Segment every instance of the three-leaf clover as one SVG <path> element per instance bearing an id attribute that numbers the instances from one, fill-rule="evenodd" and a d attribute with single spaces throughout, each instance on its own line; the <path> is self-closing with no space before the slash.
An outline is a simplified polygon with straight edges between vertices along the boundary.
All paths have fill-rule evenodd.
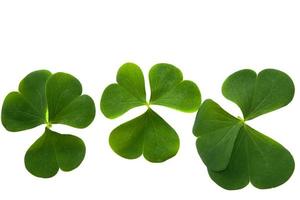
<path id="1" fill-rule="evenodd" d="M 118 117 L 133 108 L 144 105 L 148 107 L 147 111 L 140 116 L 119 126 L 113 130 L 109 138 L 109 142 L 112 149 L 119 155 L 128 159 L 134 159 L 139 157 L 143 154 L 146 159 L 151 162 L 162 162 L 176 155 L 179 148 L 179 137 L 174 129 L 149 106 L 154 105 L 158 105 L 165 106 L 185 112 L 194 112 L 198 110 L 201 100 L 200 92 L 196 84 L 191 81 L 183 80 L 183 75 L 179 69 L 172 65 L 163 63 L 154 65 L 149 72 L 149 77 L 151 92 L 151 97 L 148 103 L 146 97 L 145 83 L 143 74 L 140 68 L 135 64 L 131 63 L 127 63 L 119 68 L 117 75 L 117 83 L 109 85 L 104 91 L 101 100 L 101 110 L 105 116 L 112 119 Z"/>
<path id="2" fill-rule="evenodd" d="M 194 135 L 198 138 L 196 144 L 199 155 L 207 167 L 210 176 L 212 180 L 222 187 L 230 190 L 244 188 L 250 181 L 255 187 L 263 189 L 275 187 L 280 185 L 287 181 L 294 171 L 294 161 L 292 156 L 289 151 L 280 144 L 249 126 L 244 122 L 252 119 L 285 106 L 293 99 L 294 93 L 294 84 L 290 77 L 286 74 L 280 71 L 273 69 L 266 69 L 262 71 L 257 75 L 254 71 L 246 69 L 237 72 L 229 76 L 222 85 L 222 92 L 225 97 L 238 105 L 242 111 L 244 119 L 234 117 L 228 113 L 212 100 L 206 100 L 201 106 L 197 115 L 193 130 Z"/>
<path id="3" fill-rule="evenodd" d="M 83 141 L 79 138 L 72 135 L 62 134 L 50 130 L 52 124 L 62 124 L 78 128 L 85 128 L 92 122 L 95 116 L 95 106 L 93 101 L 88 95 L 82 95 L 82 87 L 79 81 L 74 77 L 68 74 L 60 72 L 53 74 L 46 70 L 39 70 L 29 74 L 19 83 L 19 91 L 9 93 L 6 97 L 3 104 L 1 120 L 5 128 L 9 131 L 15 132 L 33 128 L 42 124 L 46 124 L 45 132 L 37 141 L 33 143 L 27 151 L 24 159 L 27 170 L 32 174 L 38 177 L 48 178 L 54 176 L 60 169 L 64 171 L 71 171 L 80 165 L 85 155 L 85 146 Z"/>

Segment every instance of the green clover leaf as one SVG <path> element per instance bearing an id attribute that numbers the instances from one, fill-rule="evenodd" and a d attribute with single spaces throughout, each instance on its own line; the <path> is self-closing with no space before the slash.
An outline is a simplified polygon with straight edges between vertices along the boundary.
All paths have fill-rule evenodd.
<path id="1" fill-rule="evenodd" d="M 169 64 L 160 64 L 154 65 L 151 69 L 149 73 L 149 78 L 150 82 L 151 92 L 150 104 L 166 106 L 172 108 L 185 112 L 193 112 L 197 111 L 200 105 L 201 101 L 201 97 L 200 92 L 196 84 L 191 81 L 183 80 L 183 76 L 181 71 L 177 68 Z"/>
<path id="2" fill-rule="evenodd" d="M 120 116 L 129 110 L 138 106 L 147 105 L 146 98 L 145 85 L 144 78 L 143 74 L 140 68 L 136 65 L 132 63 L 126 63 L 118 69 L 117 78 L 117 84 L 111 84 L 104 90 L 100 104 L 102 113 L 108 118 L 114 119 Z"/>
<path id="3" fill-rule="evenodd" d="M 93 101 L 88 95 L 82 95 L 82 87 L 79 81 L 74 77 L 68 74 L 60 72 L 53 74 L 46 70 L 39 70 L 28 74 L 20 83 L 18 92 L 12 92 L 7 95 L 2 106 L 2 114 L 1 118 L 3 126 L 9 131 L 15 132 L 30 129 L 43 124 L 47 125 L 45 132 L 27 151 L 25 157 L 25 166 L 30 173 L 38 177 L 48 178 L 53 176 L 57 173 L 59 168 L 64 171 L 70 171 L 78 167 L 84 158 L 85 154 L 85 146 L 82 140 L 74 136 L 61 134 L 50 130 L 51 124 L 63 124 L 78 128 L 84 128 L 90 125 L 95 116 L 95 106 Z"/>
<path id="4" fill-rule="evenodd" d="M 151 92 L 151 97 L 149 102 L 146 101 L 145 83 L 143 74 L 140 68 L 135 64 L 131 63 L 127 63 L 121 66 L 117 74 L 117 83 L 109 85 L 103 92 L 100 104 L 101 110 L 104 115 L 109 118 L 115 118 L 123 114 L 133 108 L 144 105 L 148 107 L 147 111 L 142 115 L 119 126 L 113 130 L 109 138 L 110 145 L 114 152 L 123 157 L 129 159 L 134 159 L 143 155 L 147 161 L 158 163 L 165 161 L 177 154 L 179 147 L 179 137 L 174 129 L 149 106 L 154 105 L 161 105 L 185 112 L 194 112 L 198 110 L 201 102 L 201 97 L 200 92 L 196 84 L 191 81 L 184 80 L 181 71 L 173 65 L 163 63 L 154 65 L 149 72 L 149 77 Z"/>
<path id="5" fill-rule="evenodd" d="M 293 82 L 288 75 L 280 71 L 272 69 L 266 69 L 262 71 L 257 75 L 254 71 L 245 69 L 237 72 L 228 77 L 225 81 L 222 88 L 223 95 L 228 99 L 234 102 L 239 106 L 243 113 L 245 120 L 249 120 L 266 113 L 273 111 L 282 107 L 286 105 L 293 99 L 294 93 L 294 86 Z"/>
<path id="6" fill-rule="evenodd" d="M 84 158 L 85 154 L 85 146 L 83 141 L 79 138 L 72 135 L 60 134 L 51 130 L 46 128 L 44 133 L 27 151 L 25 157 L 25 165 L 29 172 L 33 173 L 36 176 L 45 178 L 54 176 L 58 172 L 59 168 L 65 171 L 70 171 L 78 167 L 81 163 Z"/>
<path id="7" fill-rule="evenodd" d="M 222 90 L 225 97 L 234 102 L 239 106 L 243 113 L 244 119 L 234 117 L 228 113 L 212 100 L 205 100 L 198 111 L 193 130 L 194 135 L 198 138 L 196 144 L 199 155 L 207 167 L 211 179 L 220 186 L 226 189 L 233 190 L 243 188 L 251 182 L 257 188 L 264 189 L 279 186 L 288 180 L 294 171 L 294 160 L 290 152 L 277 142 L 252 128 L 245 123 L 245 121 L 280 108 L 288 104 L 292 99 L 294 95 L 294 86 L 290 77 L 286 74 L 280 71 L 272 69 L 267 69 L 262 71 L 257 75 L 253 70 L 242 70 L 233 74 L 226 79 L 223 85 Z"/>
<path id="8" fill-rule="evenodd" d="M 174 129 L 157 114 L 151 109 L 148 109 L 144 114 L 132 120 L 121 125 L 112 131 L 110 138 L 110 144 L 115 152 L 123 157 L 131 159 L 137 158 L 143 154 L 146 159 L 153 162 L 162 162 L 169 158 L 173 157 L 177 153 L 179 146 L 179 139 L 177 134 Z"/>

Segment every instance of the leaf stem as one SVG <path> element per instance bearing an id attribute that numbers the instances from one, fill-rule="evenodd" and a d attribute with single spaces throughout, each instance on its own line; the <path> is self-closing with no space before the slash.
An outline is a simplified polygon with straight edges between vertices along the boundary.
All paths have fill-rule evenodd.
<path id="1" fill-rule="evenodd" d="M 53 125 L 49 122 L 48 123 L 47 121 L 46 126 L 49 130 L 52 126 Z"/>
<path id="2" fill-rule="evenodd" d="M 46 124 L 47 128 L 51 128 L 52 126 L 51 122 L 49 120 L 49 112 L 48 108 L 47 108 L 45 116 L 46 122 Z"/>
<path id="3" fill-rule="evenodd" d="M 245 121 L 242 117 L 238 116 L 237 118 L 238 118 L 244 125 Z"/>
<path id="4" fill-rule="evenodd" d="M 149 109 L 150 109 L 150 103 L 149 102 L 145 102 L 145 106 Z"/>

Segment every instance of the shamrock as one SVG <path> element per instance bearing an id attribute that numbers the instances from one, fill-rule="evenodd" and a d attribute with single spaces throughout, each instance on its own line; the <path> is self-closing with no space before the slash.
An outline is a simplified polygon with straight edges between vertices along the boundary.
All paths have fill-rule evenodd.
<path id="1" fill-rule="evenodd" d="M 70 171 L 78 167 L 84 158 L 85 154 L 85 146 L 83 141 L 79 138 L 72 135 L 61 134 L 50 130 L 52 124 L 62 124 L 71 126 L 77 128 L 85 128 L 92 122 L 95 116 L 95 106 L 93 101 L 88 95 L 82 95 L 82 87 L 79 81 L 74 77 L 68 74 L 60 72 L 53 74 L 46 70 L 39 70 L 29 74 L 19 83 L 19 92 L 12 92 L 7 95 L 2 106 L 2 115 L 1 120 L 5 128 L 9 131 L 15 132 L 33 128 L 42 124 L 46 124 L 45 132 L 37 141 L 33 143 L 27 151 L 24 159 L 27 170 L 32 174 L 38 177 L 48 178 L 54 176 L 60 169 L 64 171 Z"/>
<path id="2" fill-rule="evenodd" d="M 273 69 L 266 69 L 262 71 L 257 75 L 254 71 L 246 69 L 237 72 L 229 76 L 223 84 L 222 92 L 225 97 L 238 105 L 242 111 L 244 119 L 234 117 L 228 113 L 212 100 L 208 99 L 201 106 L 198 112 L 192 133 L 198 138 L 196 144 L 199 155 L 207 167 L 209 175 L 213 181 L 223 188 L 231 190 L 243 188 L 250 182 L 256 187 L 262 189 L 275 187 L 280 185 L 287 181 L 294 171 L 294 161 L 290 152 L 277 142 L 254 129 L 249 126 L 245 122 L 252 119 L 285 106 L 293 99 L 294 93 L 294 84 L 290 77 L 286 74 L 280 71 Z"/>
<path id="3" fill-rule="evenodd" d="M 200 92 L 196 84 L 191 81 L 183 80 L 183 76 L 180 70 L 174 66 L 169 64 L 157 64 L 152 67 L 149 73 L 149 77 L 151 92 L 150 102 L 147 102 L 146 98 L 145 83 L 143 74 L 140 68 L 136 64 L 130 63 L 126 63 L 119 68 L 117 75 L 117 83 L 109 85 L 104 91 L 101 100 L 101 110 L 106 117 L 112 119 L 120 116 L 131 109 L 140 106 L 147 106 L 147 110 L 144 114 L 121 125 L 113 130 L 109 138 L 109 142 L 112 149 L 119 155 L 128 159 L 134 159 L 139 157 L 143 154 L 146 159 L 151 162 L 162 162 L 176 155 L 179 148 L 179 139 L 175 130 L 149 106 L 156 105 L 166 106 L 184 112 L 194 112 L 198 110 L 201 100 Z"/>

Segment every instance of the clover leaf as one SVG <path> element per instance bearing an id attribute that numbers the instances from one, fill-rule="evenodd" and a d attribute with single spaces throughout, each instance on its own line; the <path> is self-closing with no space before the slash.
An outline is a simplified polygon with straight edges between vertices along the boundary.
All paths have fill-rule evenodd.
<path id="1" fill-rule="evenodd" d="M 123 157 L 129 159 L 134 159 L 143 155 L 145 159 L 151 162 L 163 162 L 176 155 L 179 148 L 179 138 L 175 130 L 161 117 L 151 108 L 151 105 L 159 105 L 168 107 L 185 112 L 194 112 L 198 110 L 201 100 L 200 92 L 196 84 L 191 81 L 184 80 L 181 71 L 173 65 L 163 63 L 154 65 L 149 72 L 149 77 L 151 92 L 151 97 L 148 103 L 146 99 L 145 83 L 142 71 L 136 64 L 131 63 L 127 63 L 121 66 L 117 74 L 117 83 L 109 85 L 103 92 L 100 104 L 102 113 L 107 117 L 113 119 L 123 114 L 133 108 L 144 105 L 148 108 L 146 112 L 138 117 L 127 122 L 119 126 L 113 130 L 109 138 L 110 145 L 114 152 Z"/>
<path id="2" fill-rule="evenodd" d="M 46 127 L 44 134 L 27 150 L 25 157 L 25 165 L 28 171 L 39 177 L 52 177 L 58 172 L 59 168 L 65 171 L 70 171 L 78 167 L 81 163 L 84 158 L 85 154 L 85 146 L 83 141 L 79 138 L 72 135 L 62 134 L 52 131 Z"/>
<path id="3" fill-rule="evenodd" d="M 234 117 L 228 113 L 212 100 L 205 100 L 198 111 L 193 130 L 194 135 L 198 138 L 196 144 L 199 155 L 207 167 L 211 179 L 223 188 L 231 190 L 243 188 L 250 182 L 257 188 L 264 189 L 279 186 L 288 180 L 294 171 L 294 160 L 290 152 L 277 142 L 252 128 L 245 122 L 258 116 L 278 109 L 286 105 L 293 99 L 294 93 L 294 87 L 293 82 L 288 75 L 280 71 L 273 69 L 268 69 L 261 71 L 257 76 L 254 71 L 246 69 L 237 72 L 228 77 L 223 84 L 222 91 L 225 97 L 234 102 L 240 107 L 244 116 L 244 119 Z"/>
<path id="4" fill-rule="evenodd" d="M 160 64 L 154 65 L 151 69 L 149 73 L 149 78 L 150 82 L 151 92 L 150 104 L 166 106 L 172 108 L 185 112 L 195 112 L 199 108 L 201 101 L 201 96 L 198 88 L 194 82 L 186 80 L 183 80 L 183 76 L 180 70 L 169 64 L 165 64 Z"/>
<path id="5" fill-rule="evenodd" d="M 53 74 L 46 70 L 39 70 L 29 74 L 19 83 L 19 91 L 9 93 L 5 99 L 2 108 L 2 114 L 1 118 L 3 126 L 9 131 L 15 132 L 30 129 L 43 124 L 47 126 L 44 133 L 27 151 L 25 157 L 25 166 L 30 173 L 38 177 L 48 178 L 53 176 L 57 173 L 59 168 L 64 171 L 70 171 L 78 167 L 84 158 L 85 154 L 85 145 L 81 139 L 72 135 L 61 134 L 50 130 L 52 124 L 63 124 L 78 128 L 85 128 L 92 122 L 95 116 L 95 106 L 93 101 L 88 95 L 82 95 L 82 87 L 79 81 L 71 75 L 61 72 Z"/>
<path id="6" fill-rule="evenodd" d="M 104 91 L 102 96 L 101 103 L 101 110 L 103 114 L 107 117 L 112 119 L 120 116 L 129 110 L 138 106 L 147 105 L 144 78 L 143 74 L 140 68 L 136 65 L 132 63 L 126 63 L 118 69 L 117 78 L 117 83 L 109 85 Z"/>
<path id="7" fill-rule="evenodd" d="M 223 95 L 228 99 L 234 102 L 239 106 L 243 113 L 245 120 L 249 120 L 254 118 L 260 115 L 273 111 L 282 107 L 286 105 L 293 99 L 294 93 L 294 85 L 292 81 L 289 76 L 280 71 L 271 69 L 267 69 L 262 71 L 257 75 L 254 71 L 250 70 L 243 70 L 235 73 L 228 77 L 225 81 L 222 88 Z"/>

